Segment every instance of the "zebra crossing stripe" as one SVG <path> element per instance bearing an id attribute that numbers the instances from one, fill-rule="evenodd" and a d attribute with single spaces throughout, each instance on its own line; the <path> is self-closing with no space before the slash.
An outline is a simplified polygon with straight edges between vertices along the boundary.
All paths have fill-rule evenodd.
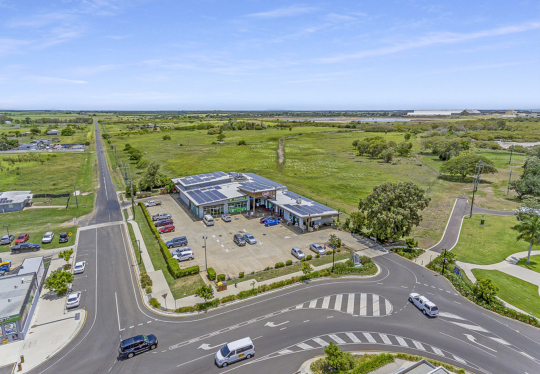
<path id="1" fill-rule="evenodd" d="M 454 359 L 462 364 L 466 365 L 467 363 L 466 361 L 459 357 L 454 355 L 452 355 Z"/>
<path id="2" fill-rule="evenodd" d="M 349 314 L 353 314 L 354 308 L 354 302 L 355 294 L 349 294 L 348 297 L 347 313 Z"/>
<path id="3" fill-rule="evenodd" d="M 438 356 L 443 356 L 443 357 L 445 356 L 443 352 L 439 349 L 435 347 L 431 346 L 431 348 L 435 354 L 440 355 Z"/>
<path id="4" fill-rule="evenodd" d="M 386 299 L 385 298 L 385 303 L 386 315 L 387 315 L 391 314 L 392 308 L 392 304 Z"/>
<path id="5" fill-rule="evenodd" d="M 322 307 L 324 309 L 328 309 L 329 304 L 330 300 L 330 296 L 326 296 L 326 298 L 325 296 L 323 300 Z"/>
<path id="6" fill-rule="evenodd" d="M 294 352 L 288 349 L 285 349 L 280 351 L 279 350 L 278 354 L 283 355 L 287 354 L 294 353 Z"/>
<path id="7" fill-rule="evenodd" d="M 296 345 L 298 346 L 298 347 L 305 350 L 313 349 L 314 348 L 309 345 L 305 343 L 300 343 Z"/>
<path id="8" fill-rule="evenodd" d="M 408 347 L 408 345 L 404 339 L 402 337 L 396 336 L 396 338 L 399 344 L 404 347 Z"/>
<path id="9" fill-rule="evenodd" d="M 363 293 L 362 292 L 360 299 L 360 316 L 366 316 L 367 312 L 367 294 Z"/>
<path id="10" fill-rule="evenodd" d="M 295 307 L 297 309 L 301 309 L 303 306 L 303 304 L 300 304 Z"/>
<path id="11" fill-rule="evenodd" d="M 370 343 L 376 343 L 376 340 L 372 337 L 373 336 L 369 333 L 364 332 L 363 334 Z"/>
<path id="12" fill-rule="evenodd" d="M 336 341 L 337 344 L 344 344 L 347 343 L 336 335 L 334 334 L 329 334 L 328 336 L 335 341 Z"/>
<path id="13" fill-rule="evenodd" d="M 330 344 L 320 338 L 316 337 L 318 338 L 315 338 L 311 339 L 320 345 L 320 346 L 325 347 L 329 345 Z"/>
<path id="14" fill-rule="evenodd" d="M 312 300 L 309 305 L 309 308 L 315 308 L 316 304 L 318 300 L 319 299 L 314 299 L 316 300 Z"/>
<path id="15" fill-rule="evenodd" d="M 346 335 L 350 338 L 352 342 L 357 343 L 361 343 L 361 340 L 356 337 L 353 333 L 346 333 Z"/>
<path id="16" fill-rule="evenodd" d="M 380 316 L 379 303 L 379 296 L 374 294 L 372 295 L 373 299 L 373 316 Z"/>
<path id="17" fill-rule="evenodd" d="M 379 335 L 382 339 L 384 343 L 384 344 L 391 345 L 392 345 L 392 343 L 386 334 L 379 334 Z"/>
<path id="18" fill-rule="evenodd" d="M 336 310 L 340 311 L 342 306 L 342 294 L 340 294 L 336 296 L 334 307 L 334 310 Z"/>
<path id="19" fill-rule="evenodd" d="M 424 351 L 425 351 L 425 349 L 421 343 L 417 341 L 413 340 L 413 343 L 417 349 Z"/>

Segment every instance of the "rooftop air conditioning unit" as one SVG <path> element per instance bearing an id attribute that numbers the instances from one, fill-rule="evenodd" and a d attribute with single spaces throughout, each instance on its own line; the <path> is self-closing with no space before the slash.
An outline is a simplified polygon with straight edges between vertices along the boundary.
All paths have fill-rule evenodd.
<path id="1" fill-rule="evenodd" d="M 299 196 L 296 201 L 296 202 L 299 206 L 300 204 L 301 206 L 302 200 Z"/>

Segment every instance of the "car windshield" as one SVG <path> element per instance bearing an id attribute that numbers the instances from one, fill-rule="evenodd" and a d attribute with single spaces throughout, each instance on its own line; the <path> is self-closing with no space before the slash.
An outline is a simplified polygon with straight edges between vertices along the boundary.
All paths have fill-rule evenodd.
<path id="1" fill-rule="evenodd" d="M 227 345 L 225 345 L 220 351 L 222 356 L 225 357 L 227 357 L 229 355 L 230 351 Z"/>
<path id="2" fill-rule="evenodd" d="M 77 297 L 75 296 L 73 296 L 69 298 L 68 301 L 69 302 L 73 302 L 77 300 Z"/>
<path id="3" fill-rule="evenodd" d="M 75 268 L 78 269 L 82 268 L 84 266 L 82 265 L 76 265 Z"/>
<path id="4" fill-rule="evenodd" d="M 25 237 L 24 235 L 21 235 L 17 238 L 21 239 Z"/>
<path id="5" fill-rule="evenodd" d="M 434 306 L 430 308 L 432 309 L 430 310 L 434 311 L 438 311 L 438 308 L 435 306 Z"/>
<path id="6" fill-rule="evenodd" d="M 255 237 L 251 236 L 253 235 L 247 234 L 243 236 L 246 236 L 244 237 L 248 239 L 252 239 Z"/>

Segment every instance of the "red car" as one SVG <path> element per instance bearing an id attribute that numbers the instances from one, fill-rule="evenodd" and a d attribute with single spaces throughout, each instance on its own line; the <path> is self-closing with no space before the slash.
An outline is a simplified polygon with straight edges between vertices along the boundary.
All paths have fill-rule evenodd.
<path id="1" fill-rule="evenodd" d="M 21 243 L 25 243 L 29 238 L 29 234 L 27 233 L 23 233 L 18 236 L 15 242 L 17 244 Z"/>
<path id="2" fill-rule="evenodd" d="M 161 233 L 163 233 L 174 232 L 175 228 L 176 227 L 172 225 L 168 225 L 163 227 L 162 227 L 157 230 Z"/>

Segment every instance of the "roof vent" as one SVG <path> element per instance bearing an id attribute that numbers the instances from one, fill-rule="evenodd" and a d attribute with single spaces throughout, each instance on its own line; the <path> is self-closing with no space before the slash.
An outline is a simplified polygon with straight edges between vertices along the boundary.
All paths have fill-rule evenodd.
<path id="1" fill-rule="evenodd" d="M 300 205 L 301 205 L 302 201 L 301 197 L 298 197 L 296 201 L 297 204 Z"/>
<path id="2" fill-rule="evenodd" d="M 10 298 L 8 298 L 8 302 L 11 302 L 13 300 Z"/>

